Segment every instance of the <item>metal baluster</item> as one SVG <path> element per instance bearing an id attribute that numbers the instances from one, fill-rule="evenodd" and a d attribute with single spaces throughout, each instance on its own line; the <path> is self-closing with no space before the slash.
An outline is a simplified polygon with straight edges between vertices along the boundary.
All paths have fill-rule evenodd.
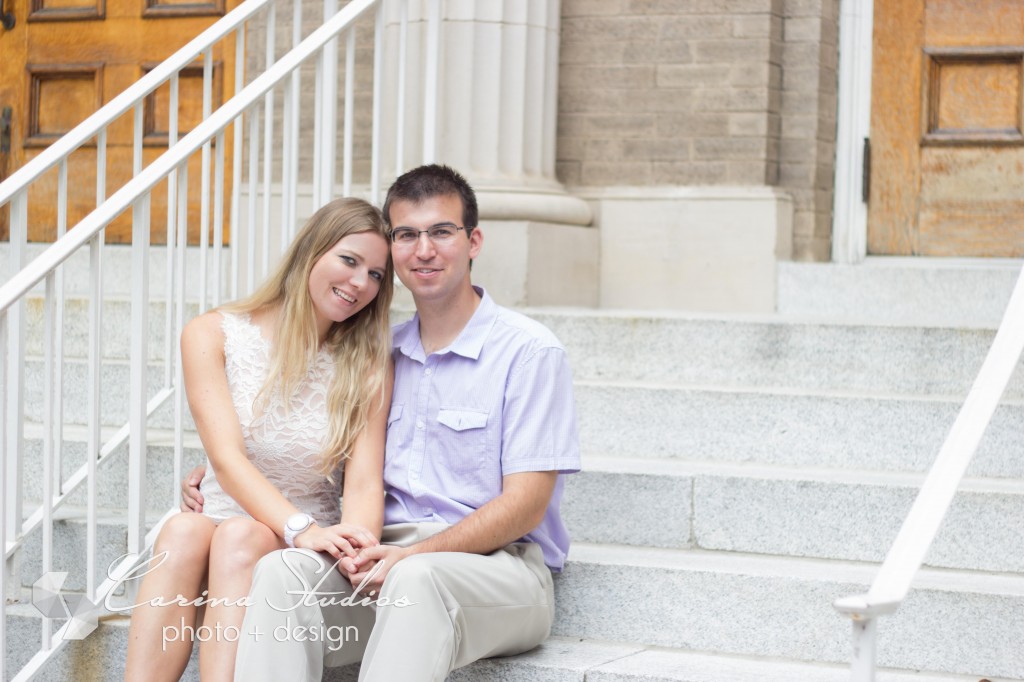
<path id="1" fill-rule="evenodd" d="M 100 429 L 101 363 L 102 312 L 103 285 L 101 272 L 104 231 L 100 231 L 90 242 L 89 309 L 88 385 L 87 501 L 87 595 L 90 600 L 96 599 L 96 574 L 97 509 L 96 466 L 100 451 L 101 435 Z M 106 161 L 107 131 L 105 127 L 99 134 L 97 140 L 97 165 L 96 202 L 98 207 L 105 200 L 106 188 Z"/>
<path id="2" fill-rule="evenodd" d="M 376 203 L 381 202 L 380 191 L 380 164 L 381 108 L 380 101 L 382 86 L 383 56 L 383 29 L 384 23 L 383 2 L 377 4 L 375 14 L 374 39 L 372 111 L 371 154 L 371 194 L 371 202 Z"/>
<path id="3" fill-rule="evenodd" d="M 131 341 L 130 352 L 129 449 L 128 492 L 129 496 L 128 523 L 128 553 L 140 554 L 145 546 L 145 510 L 147 400 L 148 312 L 149 299 L 148 264 L 149 232 L 151 192 L 147 191 L 132 206 L 132 253 Z M 187 192 L 187 187 L 183 184 L 178 191 Z"/>
<path id="4" fill-rule="evenodd" d="M 355 62 L 356 32 L 354 28 L 350 28 L 347 33 L 345 76 L 344 111 L 343 134 L 343 196 L 350 196 L 352 191 L 353 137 Z"/>
<path id="5" fill-rule="evenodd" d="M 200 315 L 206 310 L 208 298 L 207 291 L 208 267 L 207 263 L 210 222 L 210 202 L 211 142 L 207 141 L 202 147 L 201 158 L 200 200 L 201 210 L 199 237 L 199 253 L 200 257 L 199 276 L 199 300 L 198 311 Z M 203 120 L 207 120 L 212 112 L 212 92 L 213 78 L 212 49 L 204 52 L 203 79 Z"/>
<path id="6" fill-rule="evenodd" d="M 261 242 L 262 254 L 260 279 L 266 276 L 269 269 L 270 245 L 271 197 L 271 186 L 273 158 L 274 90 L 270 89 L 264 97 L 264 106 L 263 177 L 263 209 L 261 217 Z M 276 5 L 271 4 L 268 14 L 267 27 L 266 59 L 268 68 L 275 60 Z"/>
<path id="7" fill-rule="evenodd" d="M 172 374 L 171 358 L 175 345 L 172 330 L 172 308 L 171 304 L 174 285 L 173 271 L 174 253 L 174 232 L 176 221 L 177 195 L 176 175 L 172 173 L 167 176 L 168 195 L 167 200 L 166 274 L 165 281 L 165 334 L 164 355 L 165 361 L 164 386 L 170 385 Z M 175 72 L 169 80 L 170 98 L 168 120 L 168 148 L 172 147 L 178 142 L 179 74 Z"/>

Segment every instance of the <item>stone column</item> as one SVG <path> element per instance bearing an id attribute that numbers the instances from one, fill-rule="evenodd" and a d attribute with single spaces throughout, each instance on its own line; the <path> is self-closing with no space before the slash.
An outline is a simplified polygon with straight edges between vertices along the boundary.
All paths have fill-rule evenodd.
<path id="1" fill-rule="evenodd" d="M 382 184 L 384 188 L 395 175 L 427 160 L 450 165 L 464 174 L 477 190 L 485 247 L 474 269 L 474 279 L 490 289 L 499 302 L 511 305 L 597 305 L 598 231 L 590 227 L 591 213 L 588 203 L 567 193 L 555 177 L 555 157 L 560 0 L 444 0 L 441 6 L 433 153 L 424 147 L 427 101 L 430 0 L 411 0 L 408 4 L 404 84 L 399 74 L 402 0 L 391 0 L 385 3 L 385 46 L 382 102 Z M 399 126 L 405 131 L 401 162 L 397 161 Z"/>

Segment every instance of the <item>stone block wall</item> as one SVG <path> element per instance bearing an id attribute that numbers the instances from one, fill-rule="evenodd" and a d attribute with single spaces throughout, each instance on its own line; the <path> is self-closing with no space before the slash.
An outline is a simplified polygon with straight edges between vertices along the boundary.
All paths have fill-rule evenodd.
<path id="1" fill-rule="evenodd" d="M 353 180 L 358 183 L 369 183 L 371 148 L 373 68 L 373 13 L 369 12 L 358 20 L 355 33 L 356 41 L 353 98 L 354 133 L 353 138 Z M 299 174 L 302 182 L 311 183 L 313 165 L 315 69 L 315 55 L 300 70 Z M 246 57 L 246 84 L 264 70 L 266 62 L 266 36 L 267 18 L 265 14 L 254 18 L 247 36 Z M 342 177 L 343 121 L 345 101 L 346 33 L 338 39 L 337 160 L 336 177 L 339 183 Z M 293 3 L 278 2 L 275 20 L 275 54 L 280 57 L 292 49 Z M 274 182 L 280 182 L 282 147 L 283 111 L 287 80 L 275 89 L 274 116 Z M 305 38 L 323 22 L 323 10 L 321 2 L 304 2 L 301 38 Z M 247 164 L 249 150 L 247 144 L 242 153 Z M 339 0 L 339 7 L 344 7 L 348 0 Z M 249 171 L 245 164 L 243 174 Z"/>
<path id="2" fill-rule="evenodd" d="M 839 0 L 562 0 L 558 106 L 557 177 L 571 189 L 611 187 L 774 186 L 793 197 L 793 259 L 827 261 L 830 255 L 836 116 Z M 355 103 L 354 179 L 364 183 L 369 180 L 372 73 L 372 22 L 364 16 L 357 32 Z M 312 68 L 303 69 L 300 170 L 303 181 L 311 181 L 313 120 Z M 256 74 L 264 59 L 265 22 L 257 20 L 247 40 L 247 72 Z M 291 45 L 291 5 L 280 3 L 276 24 L 278 55 Z M 321 20 L 321 4 L 306 2 L 303 35 L 308 34 Z M 280 121 L 284 89 L 278 89 L 275 118 Z M 339 45 L 339 78 L 344 74 L 344 42 Z M 343 84 L 339 83 L 338 116 L 344 106 Z M 281 150 L 279 134 L 274 145 L 276 158 Z M 342 142 L 339 124 L 339 158 Z"/>
<path id="3" fill-rule="evenodd" d="M 619 186 L 768 185 L 783 188 L 794 196 L 794 259 L 828 260 L 835 130 L 838 0 L 562 0 L 557 166 L 559 179 L 570 186 L 598 187 Z"/>
<path id="4" fill-rule="evenodd" d="M 780 184 L 794 197 L 794 260 L 828 261 L 831 257 L 831 236 L 837 109 L 839 0 L 786 0 L 783 28 L 782 130 L 780 148 Z"/>

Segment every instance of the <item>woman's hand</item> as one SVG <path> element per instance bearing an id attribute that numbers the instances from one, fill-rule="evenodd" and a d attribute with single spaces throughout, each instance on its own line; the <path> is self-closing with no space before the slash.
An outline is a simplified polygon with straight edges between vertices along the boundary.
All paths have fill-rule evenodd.
<path id="1" fill-rule="evenodd" d="M 362 548 L 375 546 L 379 544 L 378 538 L 365 528 L 352 524 L 342 523 L 327 527 L 321 527 L 314 524 L 297 536 L 293 541 L 295 547 L 326 552 L 339 561 L 346 557 L 353 560 Z"/>

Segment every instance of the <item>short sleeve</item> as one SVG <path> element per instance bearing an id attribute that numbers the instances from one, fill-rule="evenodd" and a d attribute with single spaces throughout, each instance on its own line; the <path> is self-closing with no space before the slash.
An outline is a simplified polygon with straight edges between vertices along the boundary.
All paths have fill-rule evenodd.
<path id="1" fill-rule="evenodd" d="M 558 471 L 562 473 L 572 473 L 580 470 L 580 452 L 572 385 L 572 376 L 564 348 L 555 346 L 538 348 L 514 367 L 508 378 L 503 409 L 501 465 L 503 475 L 531 471 Z"/>

